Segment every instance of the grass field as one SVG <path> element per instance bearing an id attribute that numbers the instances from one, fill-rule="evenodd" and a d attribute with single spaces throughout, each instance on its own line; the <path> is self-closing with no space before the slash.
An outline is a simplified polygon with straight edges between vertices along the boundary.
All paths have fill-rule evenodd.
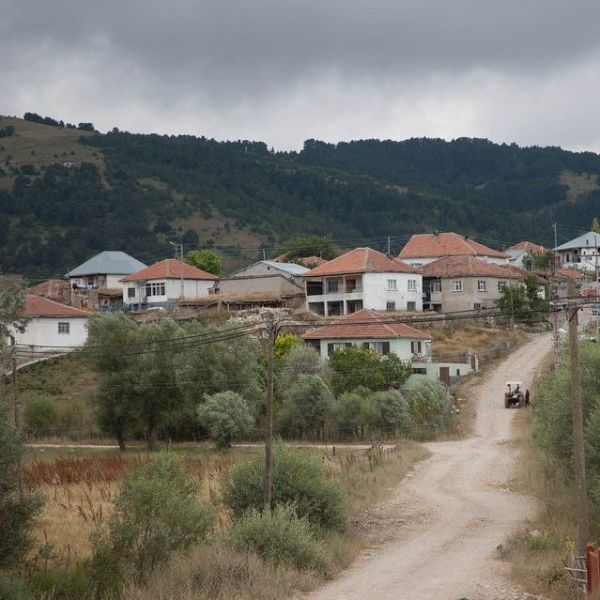
<path id="1" fill-rule="evenodd" d="M 15 117 L 0 116 L 0 129 L 12 124 L 15 129 L 15 134 L 10 137 L 0 138 L 0 166 L 9 172 L 8 177 L 0 177 L 0 188 L 11 188 L 15 176 L 10 171 L 10 166 L 19 167 L 28 164 L 33 165 L 36 170 L 51 164 L 69 162 L 76 164 L 83 162 L 94 163 L 102 172 L 104 168 L 104 161 L 101 153 L 92 147 L 85 146 L 79 143 L 79 139 L 84 136 L 94 135 L 90 132 L 61 128 L 29 122 Z"/>

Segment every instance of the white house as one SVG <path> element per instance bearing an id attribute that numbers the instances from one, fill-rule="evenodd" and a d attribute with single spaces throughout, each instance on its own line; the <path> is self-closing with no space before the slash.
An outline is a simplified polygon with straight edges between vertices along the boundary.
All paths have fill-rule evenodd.
<path id="1" fill-rule="evenodd" d="M 528 241 L 522 241 L 506 249 L 506 253 L 509 257 L 509 264 L 518 268 L 524 269 L 529 271 L 533 270 L 534 265 L 532 263 L 531 258 L 535 256 L 542 256 L 549 252 L 545 247 Z M 551 267 L 550 263 L 547 267 Z"/>
<path id="2" fill-rule="evenodd" d="M 103 251 L 67 273 L 72 289 L 88 290 L 102 288 L 106 289 L 123 288 L 122 278 L 146 267 L 145 264 L 125 253 L 120 251 Z"/>
<path id="3" fill-rule="evenodd" d="M 72 348 L 83 346 L 86 342 L 88 335 L 87 325 L 88 313 L 82 310 L 53 301 L 34 294 L 26 294 L 26 316 L 28 321 L 24 332 L 13 331 L 17 345 L 26 346 L 33 351 L 39 349 L 44 350 Z"/>
<path id="4" fill-rule="evenodd" d="M 302 336 L 306 343 L 319 351 L 322 358 L 327 359 L 334 352 L 353 346 L 364 346 L 381 355 L 393 353 L 404 362 L 410 364 L 413 373 L 403 387 L 410 389 L 422 379 L 439 380 L 449 384 L 457 378 L 470 373 L 476 363 L 464 362 L 465 363 L 434 362 L 432 356 L 432 337 L 428 334 L 390 317 L 388 314 L 369 310 L 360 310 L 340 320 L 310 330 Z"/>
<path id="5" fill-rule="evenodd" d="M 208 295 L 218 278 L 212 274 L 175 259 L 166 259 L 122 278 L 124 304 L 134 310 L 143 310 L 149 308 L 173 308 L 179 300 L 192 299 Z"/>
<path id="6" fill-rule="evenodd" d="M 599 252 L 600 242 L 600 234 L 591 231 L 554 248 L 557 255 L 561 267 L 572 268 L 591 273 L 595 275 L 600 268 L 600 256 Z"/>
<path id="7" fill-rule="evenodd" d="M 470 238 L 451 232 L 436 232 L 429 234 L 416 234 L 411 237 L 398 256 L 399 259 L 414 266 L 422 266 L 441 258 L 448 256 L 472 256 L 489 263 L 502 265 L 508 263 L 508 256 L 502 252 L 488 247 Z"/>
<path id="8" fill-rule="evenodd" d="M 420 271 L 414 267 L 370 248 L 356 248 L 306 273 L 305 278 L 306 307 L 308 311 L 327 316 L 349 315 L 363 309 L 395 311 L 422 311 L 422 277 Z"/>

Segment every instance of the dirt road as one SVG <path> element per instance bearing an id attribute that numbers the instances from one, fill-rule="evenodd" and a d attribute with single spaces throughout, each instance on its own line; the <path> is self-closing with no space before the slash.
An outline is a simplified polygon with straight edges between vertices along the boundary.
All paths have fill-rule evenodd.
<path id="1" fill-rule="evenodd" d="M 518 525 L 530 515 L 534 508 L 532 500 L 508 491 L 516 451 L 511 442 L 512 421 L 517 409 L 505 410 L 502 399 L 505 379 L 522 380 L 529 387 L 539 364 L 552 347 L 550 335 L 542 335 L 517 350 L 489 374 L 478 389 L 478 409 L 474 435 L 464 440 L 426 444 L 433 456 L 418 465 L 414 472 L 376 509 L 387 528 L 385 544 L 368 550 L 338 579 L 308 596 L 310 600 L 510 600 L 525 597 L 508 582 L 505 563 L 497 558 L 496 549 Z"/>

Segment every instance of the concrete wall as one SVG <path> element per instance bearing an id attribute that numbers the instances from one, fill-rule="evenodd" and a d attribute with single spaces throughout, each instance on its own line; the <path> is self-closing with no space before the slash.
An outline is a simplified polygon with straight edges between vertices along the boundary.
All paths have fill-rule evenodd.
<path id="1" fill-rule="evenodd" d="M 408 390 L 412 390 L 422 381 L 426 380 L 435 381 L 440 381 L 440 369 L 448 366 L 451 381 L 468 374 L 472 371 L 471 365 L 468 363 L 431 362 L 430 362 L 412 362 L 412 368 L 422 368 L 426 369 L 426 374 L 412 374 L 402 387 Z"/>
<path id="2" fill-rule="evenodd" d="M 445 278 L 441 280 L 442 286 L 442 292 L 431 292 L 431 304 L 441 304 L 441 311 L 446 313 L 460 311 L 473 310 L 475 303 L 480 303 L 482 308 L 495 308 L 495 300 L 501 297 L 501 291 L 498 287 L 498 283 L 501 282 L 508 286 L 510 282 L 509 278 L 504 279 L 491 277 L 457 277 L 455 278 Z M 458 280 L 462 281 L 462 292 L 452 292 L 452 282 Z M 486 291 L 482 292 L 478 291 L 478 281 L 485 281 L 486 285 Z M 518 281 L 513 279 L 511 284 L 516 285 Z"/>
<path id="3" fill-rule="evenodd" d="M 379 344 L 383 342 L 389 342 L 390 346 L 390 352 L 396 354 L 401 360 L 408 361 L 412 360 L 412 356 L 411 343 L 413 340 L 404 338 L 400 339 L 391 339 L 387 340 L 377 339 L 326 339 L 320 340 L 320 353 L 322 358 L 326 359 L 329 357 L 328 346 L 330 343 L 343 345 L 350 344 L 360 346 L 364 344 Z M 425 357 L 431 355 L 431 342 L 426 340 L 414 340 L 422 342 L 422 352 Z"/>
<path id="4" fill-rule="evenodd" d="M 76 347 L 84 345 L 87 339 L 88 334 L 87 325 L 87 318 L 83 317 L 63 317 L 61 318 L 34 318 L 30 320 L 24 333 L 14 332 L 16 343 L 20 345 L 54 347 Z M 59 322 L 69 323 L 69 333 L 58 333 L 58 326 Z"/>
<path id="5" fill-rule="evenodd" d="M 159 306 L 173 303 L 179 299 L 181 295 L 181 281 L 177 279 L 150 280 L 143 282 L 128 282 L 126 287 L 123 290 L 123 302 L 127 305 L 139 305 L 146 299 L 146 306 Z M 213 286 L 215 282 L 212 280 L 194 280 L 184 279 L 184 298 L 188 299 L 192 299 L 208 295 L 209 291 Z M 146 283 L 165 283 L 165 295 L 146 296 L 145 287 Z M 128 288 L 135 288 L 135 295 L 132 299 L 128 295 Z"/>
<path id="6" fill-rule="evenodd" d="M 430 263 L 441 258 L 443 258 L 447 255 L 441 255 L 437 257 L 421 257 L 401 259 L 404 262 L 410 264 L 414 266 L 422 266 Z M 476 258 L 490 264 L 504 265 L 508 264 L 508 258 L 502 258 L 482 256 L 478 255 Z"/>
<path id="7" fill-rule="evenodd" d="M 302 293 L 302 288 L 292 283 L 284 276 L 270 273 L 269 274 L 244 277 L 234 276 L 221 279 L 218 284 L 219 292 L 223 294 L 244 294 L 260 292 L 273 293 L 282 296 L 294 295 Z"/>

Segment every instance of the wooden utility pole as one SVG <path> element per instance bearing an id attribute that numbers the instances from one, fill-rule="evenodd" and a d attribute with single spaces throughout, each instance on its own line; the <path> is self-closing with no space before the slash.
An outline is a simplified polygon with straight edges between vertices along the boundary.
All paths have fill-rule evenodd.
<path id="1" fill-rule="evenodd" d="M 554 247 L 552 253 L 552 262 L 551 271 L 552 275 L 551 280 L 551 288 L 550 293 L 552 300 L 555 304 L 554 309 L 555 309 L 551 317 L 553 332 L 553 359 L 554 369 L 556 373 L 560 368 L 561 358 L 561 344 L 559 328 L 560 318 L 559 312 L 556 309 L 556 304 L 558 301 L 558 287 L 556 273 L 557 260 L 555 247 L 557 247 L 557 224 L 553 223 L 554 237 Z"/>
<path id="2" fill-rule="evenodd" d="M 272 508 L 272 494 L 273 460 L 272 450 L 273 442 L 273 384 L 274 356 L 276 333 L 276 325 L 272 314 L 270 312 L 266 324 L 268 338 L 267 339 L 267 346 L 266 409 L 265 444 L 265 466 L 264 489 L 264 508 L 265 512 L 270 512 Z"/>
<path id="3" fill-rule="evenodd" d="M 569 338 L 571 365 L 571 396 L 573 429 L 575 480 L 576 484 L 577 516 L 578 531 L 577 538 L 577 547 L 579 554 L 583 554 L 589 539 L 589 529 L 586 484 L 585 463 L 585 453 L 583 433 L 583 418 L 581 376 L 578 342 L 578 312 L 579 308 L 575 302 L 575 285 L 571 282 L 569 286 L 569 296 L 570 300 L 567 315 L 569 330 Z"/>

